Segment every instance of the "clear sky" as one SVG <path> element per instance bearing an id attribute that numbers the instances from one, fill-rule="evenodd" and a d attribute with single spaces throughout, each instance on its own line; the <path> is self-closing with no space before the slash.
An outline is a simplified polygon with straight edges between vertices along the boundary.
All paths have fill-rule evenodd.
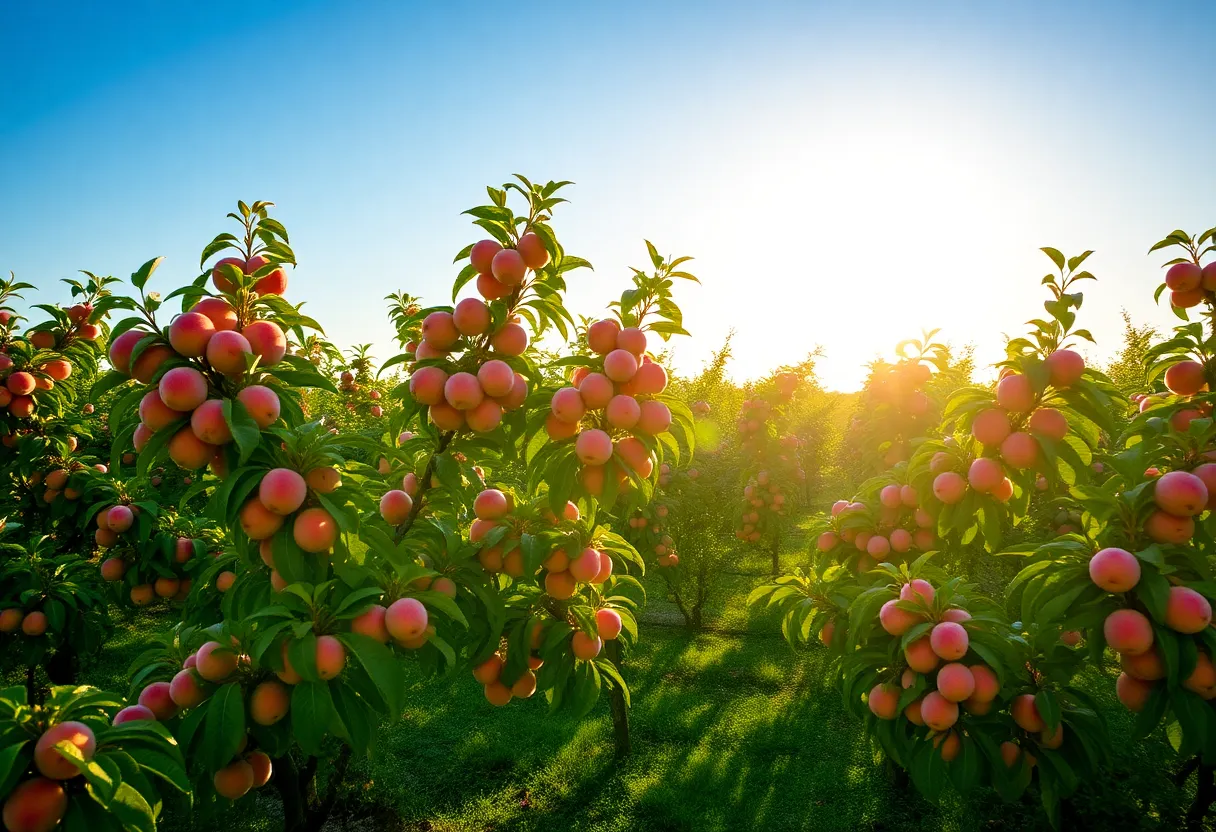
<path id="1" fill-rule="evenodd" d="M 1145 256 L 1150 244 L 1177 226 L 1195 232 L 1216 224 L 1215 3 L 718 3 L 226 2 L 0 2 L 0 270 L 45 287 L 81 268 L 125 277 L 151 256 L 166 255 L 165 275 L 178 282 L 194 276 L 201 247 L 222 229 L 237 198 L 274 200 L 300 260 L 287 296 L 304 301 L 339 346 L 372 341 L 381 360 L 392 353 L 382 296 L 401 289 L 439 303 L 449 296 L 455 252 L 479 236 L 461 212 L 515 173 L 577 182 L 555 224 L 565 247 L 597 266 L 574 281 L 569 301 L 576 313 L 596 314 L 625 287 L 629 266 L 645 264 L 644 237 L 667 253 L 692 255 L 703 286 L 681 287 L 687 325 L 695 337 L 676 342 L 677 367 L 692 371 L 735 328 L 735 378 L 752 378 L 823 345 L 822 376 L 832 389 L 857 389 L 866 363 L 929 326 L 957 345 L 974 342 L 984 363 L 1001 357 L 1002 338 L 1042 311 L 1039 279 L 1049 265 L 1038 246 L 1096 250 L 1081 321 L 1100 339 L 1090 356 L 1102 360 L 1119 345 L 1121 307 L 1139 321 L 1171 326 L 1172 314 L 1151 304 L 1162 258 Z"/>

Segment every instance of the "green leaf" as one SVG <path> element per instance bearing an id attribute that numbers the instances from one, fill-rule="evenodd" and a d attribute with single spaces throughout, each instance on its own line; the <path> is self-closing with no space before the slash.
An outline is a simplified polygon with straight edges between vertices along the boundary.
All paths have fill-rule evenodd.
<path id="1" fill-rule="evenodd" d="M 322 753 L 323 742 L 328 732 L 331 721 L 335 715 L 334 706 L 329 687 L 326 682 L 302 682 L 294 687 L 291 706 L 292 729 L 301 748 L 308 754 L 318 755 Z"/>
<path id="2" fill-rule="evenodd" d="M 244 464 L 256 449 L 261 437 L 261 430 L 242 402 L 236 399 L 224 398 L 222 407 L 223 415 L 239 451 L 239 464 Z"/>
<path id="3" fill-rule="evenodd" d="M 237 753 L 246 730 L 244 704 L 241 686 L 235 682 L 224 685 L 212 695 L 208 703 L 203 732 L 204 745 L 203 750 L 205 762 L 210 771 L 215 771 L 227 765 Z"/>
<path id="4" fill-rule="evenodd" d="M 405 689 L 405 674 L 402 664 L 389 648 L 369 637 L 354 633 L 341 633 L 338 637 L 349 649 L 351 659 L 356 660 L 373 682 L 390 709 L 389 717 L 395 719 L 404 711 Z"/>

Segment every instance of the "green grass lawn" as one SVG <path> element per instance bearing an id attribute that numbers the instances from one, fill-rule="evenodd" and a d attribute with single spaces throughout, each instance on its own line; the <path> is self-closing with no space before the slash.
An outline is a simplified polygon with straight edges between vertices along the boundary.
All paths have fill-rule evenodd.
<path id="1" fill-rule="evenodd" d="M 743 608 L 742 599 L 764 572 L 763 555 L 745 559 L 727 580 L 729 591 L 713 607 L 712 623 L 723 631 L 693 635 L 680 628 L 642 625 L 642 641 L 626 659 L 625 675 L 632 688 L 632 757 L 616 761 L 606 697 L 585 720 L 549 715 L 542 697 L 501 708 L 490 706 L 466 670 L 445 679 L 414 682 L 403 719 L 384 729 L 373 758 L 355 763 L 332 829 L 387 830 L 739 830 L 756 828 L 822 830 L 1023 830 L 1047 828 L 1033 795 L 1010 807 L 985 790 L 963 800 L 950 794 L 934 807 L 897 782 L 874 754 L 858 723 L 846 714 L 826 670 L 824 649 L 794 652 L 776 636 L 776 621 Z M 1173 763 L 1161 742 L 1132 742 L 1129 717 L 1113 701 L 1113 677 L 1095 674 L 1085 684 L 1107 703 L 1115 755 L 1105 776 L 1073 798 L 1065 814 L 1068 829 L 1177 829 L 1190 796 L 1167 779 Z M 91 683 L 124 690 L 126 666 L 154 631 L 168 626 L 171 618 L 141 613 L 121 625 L 99 665 L 87 674 Z M 277 797 L 267 788 L 252 807 L 223 822 L 234 830 L 276 829 Z M 651 609 L 663 609 L 661 581 L 649 579 Z M 792 541 L 787 557 L 794 558 L 799 541 Z"/>

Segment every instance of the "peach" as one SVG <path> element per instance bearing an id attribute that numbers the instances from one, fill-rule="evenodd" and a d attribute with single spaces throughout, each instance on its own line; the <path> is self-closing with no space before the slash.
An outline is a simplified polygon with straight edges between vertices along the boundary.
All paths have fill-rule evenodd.
<path id="1" fill-rule="evenodd" d="M 605 463 L 611 458 L 613 450 L 612 440 L 606 432 L 598 429 L 591 429 L 580 432 L 575 444 L 575 452 L 580 461 L 585 465 L 597 466 Z"/>
<path id="2" fill-rule="evenodd" d="M 335 678 L 340 674 L 346 663 L 346 652 L 344 647 L 338 639 L 330 635 L 322 635 L 316 639 L 316 665 L 319 678 L 325 680 Z"/>
<path id="3" fill-rule="evenodd" d="M 205 466 L 209 463 L 216 453 L 215 446 L 205 443 L 198 438 L 190 427 L 185 427 L 175 433 L 168 443 L 168 453 L 170 458 L 180 467 L 186 470 L 196 470 Z"/>
<path id="4" fill-rule="evenodd" d="M 338 531 L 336 521 L 324 508 L 307 508 L 298 514 L 293 524 L 293 538 L 298 546 L 306 552 L 317 554 L 325 552 L 332 548 L 337 538 Z"/>
<path id="5" fill-rule="evenodd" d="M 608 353 L 604 360 L 604 374 L 611 380 L 618 383 L 626 383 L 633 379 L 638 370 L 638 362 L 635 356 L 626 350 L 618 348 Z"/>
<path id="6" fill-rule="evenodd" d="M 66 360 L 58 359 L 53 359 L 42 364 L 40 369 L 55 381 L 63 381 L 70 377 L 72 370 L 72 364 Z"/>
<path id="7" fill-rule="evenodd" d="M 1165 283 L 1169 289 L 1177 291 L 1191 291 L 1200 287 L 1203 276 L 1203 272 L 1200 266 L 1191 262 L 1176 263 L 1168 269 L 1165 276 Z"/>
<path id="8" fill-rule="evenodd" d="M 138 607 L 143 607 L 148 605 L 154 600 L 155 596 L 154 588 L 148 584 L 140 584 L 131 588 L 129 595 L 131 602 Z"/>
<path id="9" fill-rule="evenodd" d="M 1197 656 L 1196 666 L 1190 675 L 1182 683 L 1184 688 L 1197 694 L 1207 701 L 1216 698 L 1216 667 L 1206 653 L 1200 652 Z"/>
<path id="10" fill-rule="evenodd" d="M 46 615 L 40 611 L 34 611 L 25 615 L 21 623 L 22 632 L 28 636 L 35 637 L 43 635 L 46 631 L 48 626 L 48 620 Z"/>
<path id="11" fill-rule="evenodd" d="M 901 636 L 923 619 L 917 614 L 899 608 L 897 600 L 893 599 L 883 604 L 880 610 L 879 615 L 881 625 L 886 632 L 893 636 Z"/>
<path id="12" fill-rule="evenodd" d="M 175 704 L 180 708 L 186 709 L 196 707 L 208 698 L 195 669 L 183 669 L 176 674 L 170 683 L 170 696 Z"/>
<path id="13" fill-rule="evenodd" d="M 128 505 L 117 505 L 109 509 L 106 513 L 106 527 L 111 531 L 118 533 L 122 533 L 130 529 L 134 521 L 134 514 Z"/>
<path id="14" fill-rule="evenodd" d="M 1171 471 L 1159 477 L 1154 486 L 1154 501 L 1163 512 L 1180 517 L 1191 517 L 1199 514 L 1205 510 L 1209 497 L 1207 489 L 1202 479 L 1192 473 L 1184 471 Z"/>
<path id="15" fill-rule="evenodd" d="M 969 646 L 969 638 L 966 630 L 961 624 L 950 621 L 943 621 L 934 626 L 930 633 L 930 641 L 933 651 L 941 658 L 948 661 L 960 659 L 966 654 Z"/>
<path id="16" fill-rule="evenodd" d="M 473 508 L 475 514 L 479 519 L 491 521 L 500 519 L 508 514 L 510 510 L 510 503 L 507 497 L 501 490 L 488 488 L 480 492 L 474 501 Z"/>
<path id="17" fill-rule="evenodd" d="M 246 356 L 252 354 L 252 348 L 245 336 L 237 332 L 228 330 L 216 332 L 208 343 L 206 350 L 206 358 L 211 367 L 224 375 L 237 376 L 244 374 L 247 366 Z"/>
<path id="18" fill-rule="evenodd" d="M 367 611 L 351 620 L 351 631 L 374 639 L 383 644 L 387 644 L 391 637 L 385 623 L 385 618 L 387 611 L 383 605 L 373 604 Z"/>
<path id="19" fill-rule="evenodd" d="M 1130 609 L 1120 609 L 1108 615 L 1103 625 L 1103 632 L 1109 646 L 1117 652 L 1135 655 L 1145 652 L 1152 647 L 1154 638 L 1151 625 L 1147 617 L 1138 611 Z"/>
<path id="20" fill-rule="evenodd" d="M 496 359 L 491 359 L 478 368 L 477 377 L 485 395 L 497 398 L 509 395 L 515 382 L 515 373 L 506 362 Z"/>
<path id="21" fill-rule="evenodd" d="M 215 586 L 218 591 L 222 593 L 227 592 L 234 584 L 236 580 L 236 576 L 234 572 L 228 571 L 222 571 L 216 577 L 215 582 Z"/>
<path id="22" fill-rule="evenodd" d="M 421 404 L 432 406 L 438 404 L 443 401 L 448 376 L 442 369 L 432 366 L 419 368 L 412 373 L 409 384 L 409 390 L 414 399 Z"/>
<path id="23" fill-rule="evenodd" d="M 174 350 L 186 357 L 202 357 L 205 353 L 207 344 L 216 331 L 216 327 L 210 318 L 198 312 L 187 312 L 175 318 L 169 328 L 169 341 Z"/>
<path id="24" fill-rule="evenodd" d="M 190 428 L 199 440 L 209 445 L 217 446 L 227 444 L 233 440 L 231 431 L 223 414 L 223 400 L 217 399 L 209 399 L 196 407 L 190 417 Z"/>
<path id="25" fill-rule="evenodd" d="M 889 536 L 890 548 L 897 553 L 903 553 L 908 551 L 912 547 L 913 541 L 912 533 L 902 528 L 893 529 Z"/>
<path id="26" fill-rule="evenodd" d="M 1147 703 L 1154 689 L 1153 683 L 1137 679 L 1125 673 L 1121 673 L 1116 680 L 1116 693 L 1119 700 L 1129 711 L 1140 712 Z"/>
<path id="27" fill-rule="evenodd" d="M 166 682 L 155 682 L 145 687 L 141 692 L 138 698 L 138 704 L 149 709 L 158 721 L 166 721 L 176 715 L 178 711 L 178 707 L 173 701 L 170 694 L 170 684 Z"/>
<path id="28" fill-rule="evenodd" d="M 527 267 L 534 270 L 543 269 L 550 261 L 550 255 L 539 235 L 533 232 L 527 232 L 520 237 L 516 245 L 516 250 Z"/>
<path id="29" fill-rule="evenodd" d="M 120 558 L 112 557 L 103 561 L 100 567 L 100 574 L 103 580 L 110 582 L 121 580 L 125 573 L 126 569 L 126 563 Z M 0 630 L 4 630 L 1 625 Z M 10 611 L 5 610 L 6 613 Z"/>
<path id="30" fill-rule="evenodd" d="M 1083 358 L 1077 353 L 1070 349 L 1059 349 L 1047 356 L 1044 363 L 1049 372 L 1049 380 L 1051 385 L 1058 388 L 1067 388 L 1079 381 L 1084 373 L 1085 366 Z"/>
<path id="31" fill-rule="evenodd" d="M 416 348 L 414 352 L 415 361 L 422 361 L 432 359 L 442 359 L 449 356 L 450 351 L 437 348 L 427 341 L 422 341 Z M 351 382 L 343 382 L 348 384 Z"/>
<path id="32" fill-rule="evenodd" d="M 594 637 L 589 636 L 581 630 L 576 630 L 572 636 L 571 645 L 572 651 L 577 659 L 589 661 L 598 656 L 602 649 L 603 641 L 598 635 Z"/>
<path id="33" fill-rule="evenodd" d="M 131 375 L 131 354 L 136 344 L 150 333 L 136 329 L 131 329 L 112 339 L 109 349 L 109 357 L 110 363 L 114 369 L 121 373 Z"/>
<path id="34" fill-rule="evenodd" d="M 515 373 L 514 378 L 514 383 L 510 393 L 500 399 L 500 404 L 505 411 L 511 411 L 516 410 L 525 404 L 528 394 L 528 388 L 526 379 L 520 373 Z"/>
<path id="35" fill-rule="evenodd" d="M 67 780 L 78 776 L 81 772 L 75 763 L 55 747 L 63 742 L 75 747 L 86 762 L 92 759 L 96 749 L 96 740 L 93 730 L 83 723 L 74 721 L 66 721 L 52 726 L 39 737 L 34 748 L 34 763 L 39 772 L 46 777 L 55 780 Z"/>
<path id="36" fill-rule="evenodd" d="M 602 373 L 592 372 L 586 374 L 578 384 L 578 390 L 586 408 L 590 410 L 596 410 L 604 408 L 610 404 L 614 397 L 614 389 L 612 381 Z"/>
<path id="37" fill-rule="evenodd" d="M 1098 551 L 1090 560 L 1088 569 L 1091 579 L 1097 586 L 1107 591 L 1119 593 L 1129 591 L 1137 585 L 1141 576 L 1141 569 L 1139 561 L 1131 552 L 1115 547 L 1110 547 Z"/>
<path id="38" fill-rule="evenodd" d="M 10 393 L 19 396 L 27 395 L 33 392 L 36 388 L 36 381 L 33 375 L 24 371 L 19 371 L 11 374 L 5 382 L 7 388 Z"/>
<path id="39" fill-rule="evenodd" d="M 413 500 L 408 494 L 401 490 L 390 490 L 383 495 L 379 504 L 379 510 L 383 519 L 391 526 L 398 526 L 406 522 L 413 507 Z"/>
<path id="40" fill-rule="evenodd" d="M 218 297 L 206 297 L 201 299 L 191 308 L 190 312 L 200 314 L 210 319 L 215 332 L 236 330 L 238 320 L 236 312 L 226 299 Z"/>
<path id="41" fill-rule="evenodd" d="M 526 263 L 520 253 L 514 249 L 504 248 L 495 254 L 491 262 L 491 272 L 494 278 L 506 286 L 511 287 L 518 286 L 523 282 L 527 269 Z"/>
<path id="42" fill-rule="evenodd" d="M 252 354 L 260 358 L 257 366 L 264 367 L 273 365 L 281 361 L 286 354 L 287 344 L 286 338 L 282 330 L 276 323 L 265 320 L 257 320 L 246 325 L 241 332 L 249 344 Z"/>
<path id="43" fill-rule="evenodd" d="M 424 341 L 439 350 L 450 350 L 460 338 L 461 334 L 456 325 L 453 314 L 446 311 L 440 310 L 428 314 L 422 324 L 421 330 Z"/>
<path id="44" fill-rule="evenodd" d="M 637 426 L 638 430 L 649 435 L 657 435 L 664 432 L 670 427 L 672 420 L 672 415 L 669 408 L 661 402 L 649 400 L 641 403 L 640 408 L 640 416 Z"/>
<path id="45" fill-rule="evenodd" d="M 415 639 L 425 633 L 428 625 L 428 614 L 424 605 L 415 598 L 400 598 L 387 608 L 384 624 L 390 635 L 398 641 L 406 641 Z"/>
<path id="46" fill-rule="evenodd" d="M 997 488 L 1004 476 L 1004 472 L 999 462 L 991 458 L 981 457 L 973 461 L 968 471 L 968 482 L 973 489 L 982 493 L 988 493 Z M 938 476 L 946 476 L 946 473 Z"/>
<path id="47" fill-rule="evenodd" d="M 1034 392 L 1028 377 L 1017 373 L 1006 376 L 998 382 L 996 390 L 997 403 L 1006 410 L 1018 413 L 1028 412 L 1034 406 L 1035 400 Z"/>
<path id="48" fill-rule="evenodd" d="M 509 322 L 492 335 L 490 342 L 492 348 L 495 352 L 507 356 L 522 356 L 527 349 L 529 341 L 527 332 L 520 324 Z"/>
<path id="49" fill-rule="evenodd" d="M 939 663 L 939 658 L 932 648 L 929 636 L 927 635 L 919 638 L 910 643 L 904 650 L 905 658 L 910 668 L 918 673 L 927 673 L 933 670 Z"/>
<path id="50" fill-rule="evenodd" d="M 1203 482 L 1209 496 L 1206 508 L 1209 510 L 1216 508 L 1216 463 L 1206 462 L 1194 468 L 1191 472 Z"/>
<path id="51" fill-rule="evenodd" d="M 577 389 L 573 387 L 564 387 L 554 393 L 550 403 L 550 407 L 553 415 L 560 420 L 571 423 L 579 422 L 583 417 L 586 411 L 586 407 Z"/>
<path id="52" fill-rule="evenodd" d="M 460 334 L 471 337 L 480 335 L 488 331 L 491 324 L 491 314 L 488 306 L 480 298 L 467 298 L 457 303 L 452 313 L 453 323 Z"/>
<path id="53" fill-rule="evenodd" d="M 637 371 L 631 382 L 637 394 L 652 395 L 661 393 L 666 389 L 668 382 L 668 376 L 666 370 L 659 364 L 652 362 L 646 362 L 639 366 Z"/>
<path id="54" fill-rule="evenodd" d="M 131 375 L 144 384 L 152 383 L 157 373 L 165 362 L 173 358 L 176 354 L 169 346 L 157 343 L 142 350 L 132 363 Z"/>
<path id="55" fill-rule="evenodd" d="M 249 711 L 252 721 L 258 725 L 269 726 L 276 724 L 287 715 L 290 705 L 290 695 L 288 690 L 280 681 L 268 680 L 259 684 L 253 691 L 249 700 Z"/>
<path id="56" fill-rule="evenodd" d="M 207 381 L 198 370 L 190 367 L 176 367 L 169 370 L 161 377 L 158 387 L 159 397 L 164 407 L 177 412 L 171 415 L 175 421 L 182 413 L 191 411 L 205 401 L 207 396 Z M 141 418 L 144 414 L 144 401 L 141 401 Z M 155 430 L 160 429 L 149 422 L 149 428 Z"/>
<path id="57" fill-rule="evenodd" d="M 972 699 L 981 703 L 994 701 L 999 692 L 999 681 L 994 671 L 986 665 L 976 664 L 969 667 L 974 683 L 974 689 L 971 695 Z"/>
<path id="58" fill-rule="evenodd" d="M 619 635 L 623 627 L 621 616 L 615 609 L 601 608 L 595 612 L 597 631 L 602 640 L 615 640 Z"/>
<path id="59" fill-rule="evenodd" d="M 637 425 L 641 417 L 641 408 L 638 403 L 633 397 L 625 395 L 616 395 L 608 402 L 605 415 L 610 425 L 615 428 L 627 431 Z"/>
<path id="60" fill-rule="evenodd" d="M 1194 534 L 1195 526 L 1193 517 L 1179 517 L 1163 511 L 1154 511 L 1145 523 L 1144 530 L 1149 537 L 1156 542 L 1180 545 L 1184 544 L 1190 540 Z"/>
<path id="61" fill-rule="evenodd" d="M 617 348 L 617 340 L 621 327 L 615 319 L 604 319 L 593 323 L 587 329 L 587 338 L 589 349 L 598 354 L 605 355 Z"/>
<path id="62" fill-rule="evenodd" d="M 939 693 L 951 702 L 962 702 L 972 696 L 976 686 L 974 676 L 968 667 L 959 663 L 948 663 L 938 671 L 936 686 Z"/>
<path id="63" fill-rule="evenodd" d="M 512 690 L 500 682 L 496 681 L 486 685 L 484 689 L 486 698 L 491 704 L 499 707 L 504 706 L 509 703 L 513 696 Z"/>
<path id="64" fill-rule="evenodd" d="M 511 294 L 512 288 L 503 284 L 493 277 L 493 275 L 488 273 L 479 274 L 476 280 L 475 285 L 478 292 L 482 297 L 488 300 L 492 300 L 504 298 Z"/>
<path id="65" fill-rule="evenodd" d="M 273 771 L 272 761 L 268 755 L 260 751 L 254 751 L 247 756 L 246 760 L 252 769 L 254 778 L 253 787 L 259 788 L 267 784 L 271 778 Z"/>
<path id="66" fill-rule="evenodd" d="M 572 597 L 577 589 L 577 580 L 567 571 L 548 571 L 545 577 L 544 584 L 546 593 L 558 600 L 566 600 Z"/>
<path id="67" fill-rule="evenodd" d="M 484 393 L 476 376 L 466 372 L 457 372 L 447 379 L 444 388 L 444 396 L 449 405 L 458 410 L 464 411 L 474 409 L 483 401 Z"/>
<path id="68" fill-rule="evenodd" d="M 890 543 L 888 539 L 881 535 L 874 535 L 868 541 L 866 547 L 866 552 L 878 561 L 882 561 L 889 553 L 891 549 Z"/>
<path id="69" fill-rule="evenodd" d="M 1216 260 L 1202 267 L 1201 275 L 1202 273 L 1201 284 L 1202 288 L 1206 291 L 1216 291 Z"/>
<path id="70" fill-rule="evenodd" d="M 836 547 L 840 542 L 839 536 L 833 532 L 823 532 L 817 539 L 816 546 L 819 551 L 826 552 Z"/>
<path id="71" fill-rule="evenodd" d="M 262 385 L 249 385 L 238 392 L 237 399 L 261 429 L 265 429 L 278 420 L 280 413 L 280 401 L 277 394 L 269 387 Z"/>
<path id="72" fill-rule="evenodd" d="M 870 710 L 877 718 L 885 720 L 894 720 L 899 714 L 898 708 L 899 690 L 896 686 L 888 683 L 880 683 L 872 688 L 868 697 L 868 706 Z"/>
<path id="73" fill-rule="evenodd" d="M 156 718 L 152 711 L 145 706 L 136 704 L 124 708 L 117 712 L 113 719 L 112 724 L 119 725 L 127 722 L 140 721 L 155 721 Z"/>
<path id="74" fill-rule="evenodd" d="M 933 493 L 942 502 L 948 505 L 959 503 L 966 494 L 967 481 L 959 474 L 951 471 L 947 471 L 937 475 L 933 482 Z"/>
<path id="75" fill-rule="evenodd" d="M 287 274 L 283 266 L 279 265 L 257 279 L 253 286 L 253 291 L 258 297 L 270 294 L 283 295 L 287 287 Z M 244 272 L 249 275 L 253 275 L 266 266 L 270 265 L 271 261 L 262 254 L 256 254 L 244 264 Z"/>
<path id="76" fill-rule="evenodd" d="M 238 657 L 231 647 L 224 646 L 220 642 L 210 641 L 202 645 L 196 653 L 195 668 L 203 679 L 216 683 L 224 681 L 235 672 L 238 664 Z"/>
<path id="77" fill-rule="evenodd" d="M 1160 652 L 1154 648 L 1139 654 L 1121 654 L 1120 663 L 1123 671 L 1134 678 L 1144 681 L 1156 681 L 1166 677 L 1166 669 Z"/>
<path id="78" fill-rule="evenodd" d="M 474 244 L 470 251 L 470 262 L 479 273 L 484 275 L 491 273 L 493 257 L 503 248 L 496 240 L 486 239 Z"/>
<path id="79" fill-rule="evenodd" d="M 259 541 L 272 537 L 284 523 L 284 517 L 271 511 L 255 497 L 247 501 L 240 511 L 239 520 L 241 528 L 250 539 Z"/>
<path id="80" fill-rule="evenodd" d="M 653 472 L 654 463 L 650 452 L 642 442 L 635 437 L 629 436 L 618 440 L 615 444 L 615 450 L 629 468 L 643 478 L 649 478 Z"/>
<path id="81" fill-rule="evenodd" d="M 154 590 L 157 596 L 163 598 L 172 598 L 178 594 L 182 582 L 179 578 L 161 576 L 154 582 Z"/>
<path id="82" fill-rule="evenodd" d="M 1187 396 L 1192 396 L 1200 392 L 1207 383 L 1204 365 L 1192 360 L 1184 360 L 1170 366 L 1165 372 L 1164 381 L 1168 390 L 1176 395 Z"/>
<path id="83" fill-rule="evenodd" d="M 582 582 L 590 582 L 597 576 L 601 567 L 600 554 L 595 548 L 585 548 L 578 556 L 569 561 L 568 572 L 574 580 Z"/>
<path id="84" fill-rule="evenodd" d="M 1165 622 L 1167 626 L 1177 632 L 1189 634 L 1201 633 L 1211 624 L 1212 610 L 1210 602 L 1202 595 L 1189 587 L 1179 586 L 1172 586 L 1169 590 L 1165 616 Z"/>
<path id="85" fill-rule="evenodd" d="M 1000 444 L 1000 456 L 1008 464 L 1017 469 L 1025 469 L 1034 465 L 1038 461 L 1039 449 L 1037 440 L 1030 433 L 1020 432 L 1013 432 Z"/>
<path id="86" fill-rule="evenodd" d="M 1048 407 L 1040 407 L 1033 412 L 1028 422 L 1029 431 L 1042 434 L 1051 439 L 1058 441 L 1062 440 L 1067 433 L 1069 428 L 1066 417 L 1057 409 Z"/>
<path id="87" fill-rule="evenodd" d="M 234 293 L 238 286 L 224 273 L 228 270 L 222 267 L 229 266 L 235 267 L 241 273 L 245 273 L 246 262 L 243 258 L 235 257 L 226 257 L 216 262 L 212 270 L 212 278 L 216 288 L 225 293 Z"/>
<path id="88" fill-rule="evenodd" d="M 917 599 L 926 605 L 931 604 L 935 596 L 935 591 L 931 584 L 927 581 L 922 579 L 914 579 L 902 586 L 899 593 L 900 600 L 907 601 L 911 601 Z"/>
<path id="89" fill-rule="evenodd" d="M 935 731 L 944 731 L 949 729 L 957 722 L 959 714 L 958 704 L 947 699 L 939 691 L 930 691 L 921 701 L 921 716 L 927 726 Z"/>
<path id="90" fill-rule="evenodd" d="M 259 485 L 258 496 L 262 505 L 272 513 L 284 516 L 291 514 L 300 508 L 307 496 L 307 485 L 303 476 L 293 470 L 286 468 L 273 468 L 264 475 Z"/>
<path id="91" fill-rule="evenodd" d="M 36 777 L 22 782 L 11 791 L 4 801 L 2 815 L 4 826 L 10 832 L 48 832 L 57 827 L 67 811 L 68 799 L 62 785 L 51 779 Z"/>
<path id="92" fill-rule="evenodd" d="M 503 658 L 496 654 L 492 654 L 486 661 L 476 666 L 473 670 L 473 675 L 476 681 L 484 685 L 487 685 L 497 681 L 500 677 L 504 664 Z"/>
<path id="93" fill-rule="evenodd" d="M 236 760 L 215 773 L 213 777 L 213 786 L 220 797 L 230 800 L 238 800 L 246 795 L 253 787 L 255 778 L 252 766 L 244 760 Z"/>
<path id="94" fill-rule="evenodd" d="M 440 402 L 430 407 L 429 416 L 432 423 L 441 431 L 455 431 L 465 427 L 465 413 L 456 409 L 446 402 Z"/>
<path id="95" fill-rule="evenodd" d="M 1030 733 L 1037 733 L 1042 731 L 1046 728 L 1046 724 L 1041 715 L 1036 703 L 1034 694 L 1027 693 L 1015 696 L 1010 705 L 1010 712 L 1014 721 L 1021 729 Z"/>
<path id="96" fill-rule="evenodd" d="M 640 359 L 646 351 L 647 343 L 647 338 L 644 332 L 636 327 L 628 327 L 620 330 L 616 338 L 616 347 L 627 351 Z"/>

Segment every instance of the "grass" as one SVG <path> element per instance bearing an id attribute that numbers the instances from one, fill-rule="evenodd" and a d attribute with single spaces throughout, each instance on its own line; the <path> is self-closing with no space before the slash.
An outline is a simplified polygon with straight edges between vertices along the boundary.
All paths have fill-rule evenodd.
<path id="1" fill-rule="evenodd" d="M 709 612 L 716 631 L 693 635 L 680 628 L 644 624 L 641 642 L 626 659 L 625 674 L 634 695 L 630 715 L 633 755 L 621 762 L 614 758 L 612 725 L 605 700 L 583 721 L 548 714 L 542 698 L 492 708 L 466 671 L 445 679 L 412 682 L 404 719 L 385 728 L 372 759 L 354 763 L 333 829 L 386 830 L 533 830 L 541 832 L 564 830 L 834 830 L 1030 830 L 1046 828 L 1045 818 L 1031 796 L 1010 807 L 984 789 L 964 800 L 949 792 L 940 805 L 931 806 L 897 780 L 875 756 L 858 723 L 846 714 L 826 669 L 826 650 L 793 651 L 777 637 L 776 621 L 742 606 L 747 592 L 765 571 L 765 554 L 744 560 Z M 1178 829 L 1189 796 L 1166 777 L 1172 762 L 1163 743 L 1130 740 L 1130 718 L 1114 703 L 1112 677 L 1095 673 L 1084 683 L 1107 704 L 1115 753 L 1107 776 L 1087 785 L 1069 802 L 1067 829 Z M 123 690 L 126 667 L 154 631 L 169 626 L 169 617 L 140 613 L 122 624 L 87 681 Z M 258 806 L 223 822 L 233 830 L 279 829 L 277 799 L 269 788 L 257 797 Z M 649 580 L 650 609 L 664 608 L 661 581 Z M 795 537 L 785 554 L 791 564 L 802 543 Z"/>

